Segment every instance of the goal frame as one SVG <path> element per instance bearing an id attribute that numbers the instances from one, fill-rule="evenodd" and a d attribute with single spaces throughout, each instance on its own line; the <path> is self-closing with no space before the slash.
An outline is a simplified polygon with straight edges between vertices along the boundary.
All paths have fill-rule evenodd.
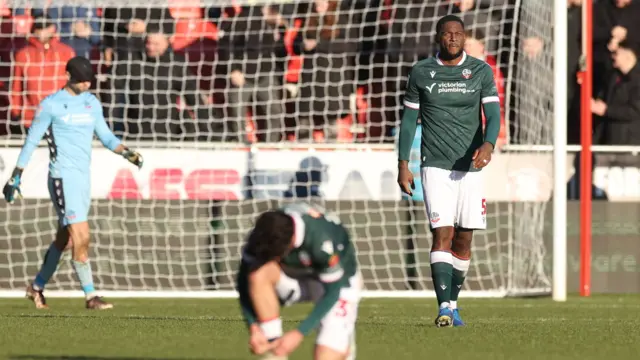
<path id="1" fill-rule="evenodd" d="M 561 174 L 565 174 L 567 149 L 566 138 L 566 97 L 557 94 L 566 94 L 566 76 L 567 72 L 566 61 L 566 44 L 562 41 L 554 41 L 554 143 L 553 147 L 554 157 L 553 253 L 553 299 L 559 301 L 566 301 L 566 241 L 566 209 L 567 205 L 565 179 Z M 237 292 L 230 290 L 213 290 L 187 291 L 183 290 L 167 291 L 148 291 L 106 290 L 99 293 L 110 298 L 237 298 Z M 362 291 L 363 298 L 435 298 L 434 291 L 396 290 L 392 291 L 378 290 Z M 566 39 L 567 27 L 566 4 L 560 1 L 554 1 L 554 39 Z M 498 288 L 493 290 L 483 291 L 462 291 L 462 298 L 502 298 L 515 295 L 505 288 Z M 47 296 L 53 298 L 81 298 L 85 296 L 82 291 L 53 290 L 47 292 Z M 24 290 L 0 290 L 0 298 L 19 298 L 24 297 Z M 521 289 L 517 296 L 535 296 L 548 294 L 548 290 L 542 289 Z M 207 147 L 206 144 L 197 143 L 193 144 L 183 143 L 169 145 L 178 149 Z M 19 146 L 23 144 L 21 140 L 14 142 L 10 140 L 2 143 L 6 146 Z M 297 147 L 294 145 L 276 144 L 263 147 L 284 148 Z M 144 142 L 133 141 L 130 145 L 145 148 Z M 376 151 L 380 146 L 374 146 L 365 151 Z M 163 144 L 160 142 L 153 142 L 155 146 Z M 310 147 L 307 143 L 301 147 Z M 251 146 L 251 152 L 255 146 Z"/>

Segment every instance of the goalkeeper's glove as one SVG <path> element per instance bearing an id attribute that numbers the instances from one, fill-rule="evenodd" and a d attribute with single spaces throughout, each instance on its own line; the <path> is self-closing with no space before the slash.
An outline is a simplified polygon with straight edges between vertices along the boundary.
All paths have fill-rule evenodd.
<path id="1" fill-rule="evenodd" d="M 18 168 L 15 168 L 10 178 L 7 182 L 3 189 L 3 194 L 5 199 L 8 203 L 13 204 L 14 200 L 22 198 L 20 187 L 21 178 L 22 174 L 22 169 Z"/>
<path id="2" fill-rule="evenodd" d="M 125 148 L 125 149 L 122 153 L 122 155 L 126 160 L 140 168 L 143 166 L 143 158 L 141 154 L 136 151 Z"/>

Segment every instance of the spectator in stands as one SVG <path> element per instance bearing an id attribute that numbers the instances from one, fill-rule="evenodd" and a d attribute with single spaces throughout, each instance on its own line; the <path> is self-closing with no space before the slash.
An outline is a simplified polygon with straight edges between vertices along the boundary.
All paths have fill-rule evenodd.
<path id="1" fill-rule="evenodd" d="M 219 64 L 229 75 L 229 84 L 226 98 L 228 109 L 227 133 L 230 140 L 242 140 L 237 138 L 243 133 L 245 119 L 248 108 L 257 105 L 264 110 L 262 116 L 257 112 L 252 112 L 258 128 L 258 138 L 268 142 L 276 142 L 280 140 L 284 131 L 284 118 L 282 74 L 282 64 L 286 55 L 283 36 L 287 24 L 274 6 L 261 6 L 243 7 L 238 15 L 221 19 L 219 23 Z"/>
<path id="2" fill-rule="evenodd" d="M 594 4 L 593 15 L 593 71 L 594 75 L 593 82 L 594 95 L 606 89 L 609 77 L 608 75 L 612 70 L 611 53 L 609 48 L 614 51 L 617 44 L 626 39 L 632 42 L 640 42 L 640 38 L 636 35 L 640 33 L 640 0 L 600 0 Z"/>
<path id="3" fill-rule="evenodd" d="M 324 0 L 315 0 L 313 4 L 308 8 L 302 33 L 305 39 L 304 48 L 307 52 L 304 56 L 301 88 L 300 117 L 309 117 L 313 125 L 314 133 L 323 132 L 323 139 L 335 140 L 337 136 L 337 122 L 352 113 L 351 104 L 351 98 L 355 91 L 356 82 L 355 73 L 355 60 L 360 48 L 360 27 L 351 24 L 361 24 L 363 20 L 359 13 L 349 11 L 351 5 L 349 1 Z"/>
<path id="4" fill-rule="evenodd" d="M 567 58 L 567 91 L 568 113 L 568 127 L 567 132 L 569 144 L 578 144 L 580 141 L 580 121 L 581 91 L 577 76 L 580 70 L 580 58 L 582 54 L 582 0 L 567 0 L 568 8 Z"/>
<path id="5" fill-rule="evenodd" d="M 451 8 L 457 8 L 459 15 L 467 25 L 466 28 L 472 30 L 482 30 L 485 35 L 485 46 L 487 53 L 497 57 L 500 44 L 500 34 L 505 15 L 505 10 L 509 4 L 509 0 L 456 0 L 449 3 Z"/>
<path id="6" fill-rule="evenodd" d="M 613 65 L 618 73 L 610 79 L 607 89 L 601 97 L 591 100 L 591 110 L 594 115 L 604 118 L 604 143 L 608 145 L 640 145 L 640 66 L 638 66 L 638 56 L 640 48 L 637 43 L 622 41 L 613 55 Z"/>
<path id="7" fill-rule="evenodd" d="M 161 29 L 164 34 L 173 34 L 174 23 L 168 8 L 140 7 L 135 8 L 123 7 L 104 8 L 103 17 L 103 29 L 104 33 L 103 42 L 104 52 L 102 58 L 103 67 L 101 71 L 112 76 L 99 84 L 100 98 L 104 105 L 107 119 L 121 119 L 125 117 L 124 110 L 119 104 L 127 102 L 121 88 L 116 87 L 116 78 L 115 69 L 120 66 L 120 71 L 129 64 L 140 59 L 144 54 L 147 26 L 151 25 Z M 123 131 L 122 123 L 114 122 L 113 127 L 116 133 Z"/>
<path id="8" fill-rule="evenodd" d="M 440 3 L 421 0 L 383 0 L 386 6 L 382 9 L 383 27 L 388 31 L 386 48 L 385 71 L 385 91 L 386 95 L 385 102 L 387 122 L 399 122 L 401 118 L 402 100 L 406 87 L 407 77 L 413 64 L 418 61 L 433 55 L 436 49 L 436 44 L 434 40 L 436 23 L 439 18 L 447 14 L 447 8 Z M 396 128 L 390 127 L 389 130 Z"/>
<path id="9" fill-rule="evenodd" d="M 501 147 L 507 143 L 507 130 L 504 113 L 505 98 L 504 77 L 500 69 L 497 64 L 496 58 L 486 53 L 484 32 L 480 29 L 474 30 L 467 30 L 466 33 L 465 50 L 468 55 L 483 60 L 491 67 L 493 71 L 501 106 L 501 123 L 500 132 L 496 146 Z M 483 115 L 483 125 L 485 120 L 484 113 Z"/>
<path id="10" fill-rule="evenodd" d="M 168 36 L 156 25 L 147 26 L 146 51 L 130 62 L 117 64 L 115 70 L 115 89 L 122 90 L 126 93 L 126 131 L 130 134 L 140 134 L 135 138 L 160 140 L 179 139 L 187 140 L 210 139 L 216 135 L 216 124 L 211 114 L 207 96 L 198 90 L 196 78 L 189 73 L 184 57 L 171 51 Z M 182 97 L 188 106 L 179 103 Z M 187 106 L 193 111 L 186 111 Z"/>
<path id="11" fill-rule="evenodd" d="M 56 25 L 45 15 L 35 18 L 32 27 L 32 33 L 27 46 L 23 48 L 16 54 L 13 68 L 11 94 L 11 115 L 13 120 L 21 120 L 24 127 L 29 127 L 34 116 L 35 109 L 44 98 L 63 87 L 67 81 L 65 67 L 68 60 L 75 56 L 73 49 L 60 41 L 56 32 Z"/>
<path id="12" fill-rule="evenodd" d="M 28 10 L 21 8 L 15 10 L 16 15 L 21 15 L 29 13 L 33 16 L 39 17 L 45 14 L 56 24 L 60 37 L 61 41 L 73 48 L 76 54 L 85 57 L 90 58 L 92 50 L 101 43 L 100 30 L 100 23 L 94 9 L 89 6 L 50 6 L 45 8 L 36 8 Z"/>
<path id="13" fill-rule="evenodd" d="M 144 52 L 147 26 L 152 25 L 161 29 L 164 34 L 173 34 L 174 22 L 168 8 L 164 7 L 152 8 L 154 7 L 141 7 L 135 8 L 117 7 L 115 8 L 106 8 L 103 13 L 104 31 L 105 35 L 103 41 L 105 49 L 104 54 L 104 61 L 109 66 L 114 59 L 114 56 L 120 56 L 124 62 L 130 53 L 135 52 L 140 53 Z"/>

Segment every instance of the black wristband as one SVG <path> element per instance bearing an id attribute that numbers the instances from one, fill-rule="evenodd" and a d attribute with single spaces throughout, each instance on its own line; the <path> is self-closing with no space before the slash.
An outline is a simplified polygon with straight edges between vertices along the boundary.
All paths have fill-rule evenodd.
<path id="1" fill-rule="evenodd" d="M 12 178 L 18 176 L 22 177 L 21 176 L 23 172 L 23 169 L 17 167 L 15 168 L 14 169 L 12 173 Z"/>

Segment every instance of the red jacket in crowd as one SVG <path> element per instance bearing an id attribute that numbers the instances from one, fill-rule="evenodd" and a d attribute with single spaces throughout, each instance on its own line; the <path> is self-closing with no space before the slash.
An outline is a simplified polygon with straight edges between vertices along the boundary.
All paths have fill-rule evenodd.
<path id="1" fill-rule="evenodd" d="M 62 43 L 56 38 L 52 39 L 45 45 L 36 38 L 30 38 L 27 46 L 17 52 L 13 69 L 11 93 L 11 117 L 21 119 L 25 127 L 30 127 L 37 107 L 44 98 L 62 88 L 66 83 L 66 62 L 76 55 L 72 48 Z"/>

